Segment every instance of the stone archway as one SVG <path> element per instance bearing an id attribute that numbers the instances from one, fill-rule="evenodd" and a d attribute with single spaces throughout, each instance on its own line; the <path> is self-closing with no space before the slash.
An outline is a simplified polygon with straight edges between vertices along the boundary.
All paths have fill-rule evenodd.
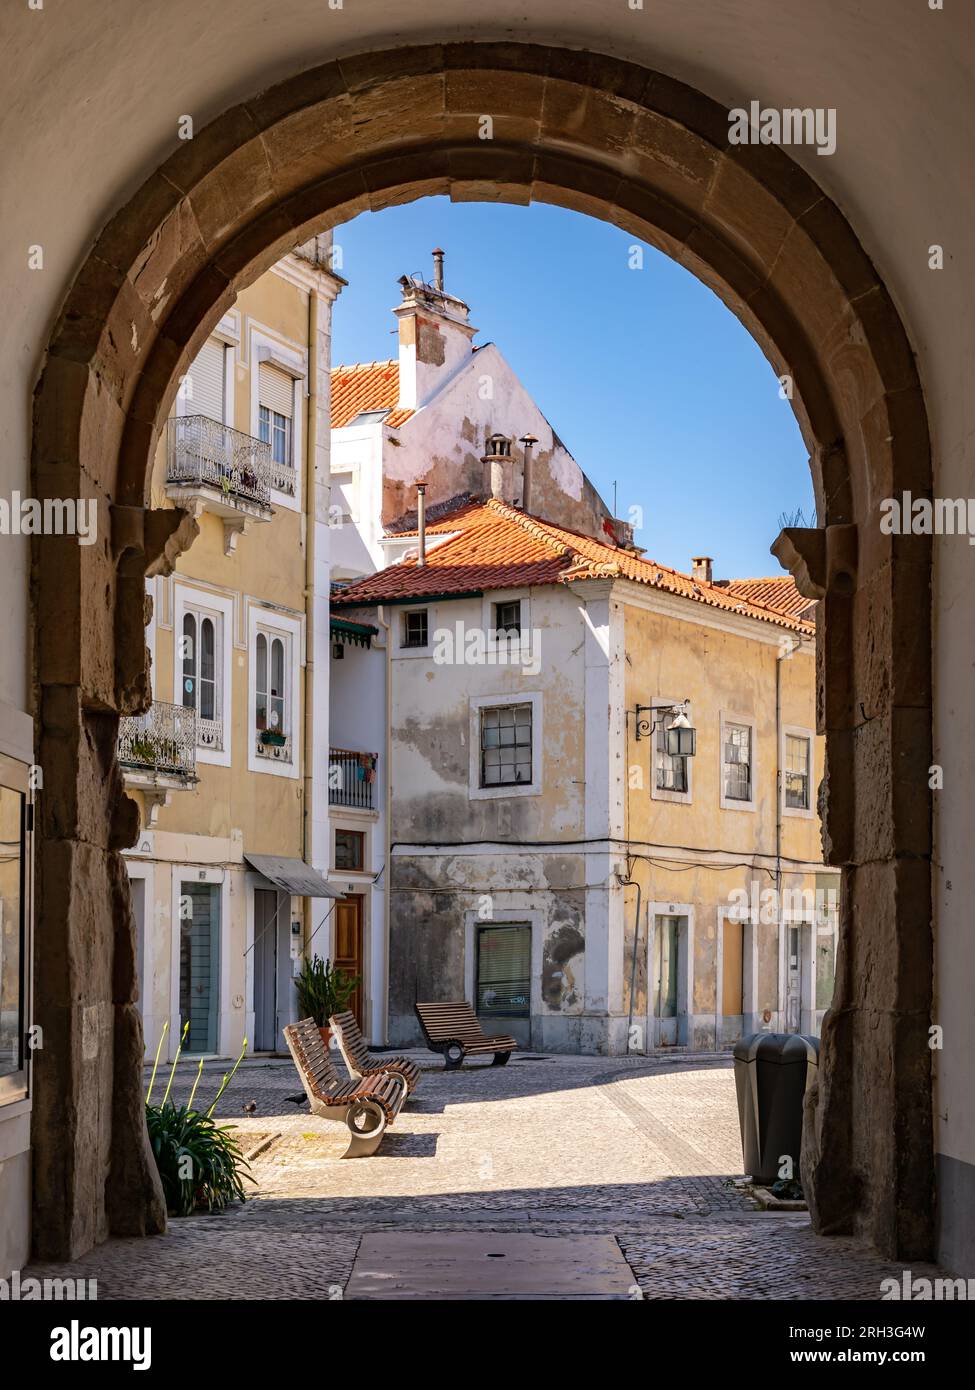
<path id="1" fill-rule="evenodd" d="M 141 1025 L 136 1011 L 133 930 L 121 850 L 137 829 L 113 756 L 118 716 L 146 707 L 144 575 L 164 570 L 189 539 L 182 513 L 146 511 L 148 467 L 181 373 L 238 290 L 317 229 L 418 196 L 553 202 L 617 223 L 672 255 L 717 291 L 795 387 L 794 407 L 809 448 L 822 530 L 784 533 L 779 549 L 810 596 L 821 596 L 817 712 L 827 736 L 825 831 L 827 859 L 845 870 L 835 1005 L 824 1031 L 821 1081 L 810 1102 L 804 1160 L 818 1229 L 862 1233 L 885 1253 L 913 1259 L 931 1250 L 933 1199 L 929 1019 L 931 1000 L 930 799 L 923 795 L 931 745 L 930 548 L 926 538 L 881 536 L 877 502 L 904 489 L 928 496 L 932 481 L 925 410 L 910 344 L 890 297 L 841 212 L 781 148 L 728 145 L 728 113 L 709 98 L 661 74 L 596 54 L 525 45 L 464 43 L 364 54 L 307 71 L 227 112 L 178 150 L 107 225 L 71 287 L 53 333 L 34 404 L 34 495 L 95 497 L 103 521 L 97 546 L 77 547 L 68 536 L 36 541 L 32 577 L 38 753 L 45 778 L 38 841 L 36 1011 L 46 1042 L 35 1058 L 35 1255 L 65 1258 L 112 1234 L 158 1231 L 165 1219 L 141 1115 Z"/>

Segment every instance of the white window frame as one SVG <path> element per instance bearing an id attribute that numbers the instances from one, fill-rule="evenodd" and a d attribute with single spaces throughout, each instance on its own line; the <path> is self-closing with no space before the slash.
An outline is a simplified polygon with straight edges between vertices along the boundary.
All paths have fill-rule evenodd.
<path id="1" fill-rule="evenodd" d="M 432 605 L 421 603 L 394 606 L 393 626 L 395 638 L 393 656 L 401 658 L 432 657 L 434 638 L 436 627 L 436 608 Z M 423 646 L 405 646 L 403 640 L 403 632 L 404 622 L 407 612 L 427 611 L 427 643 Z"/>
<path id="2" fill-rule="evenodd" d="M 519 643 L 513 644 L 523 660 L 529 659 L 531 655 L 532 637 L 532 608 L 530 591 L 526 589 L 513 589 L 509 590 L 496 590 L 485 592 L 482 598 L 482 610 L 481 615 L 482 627 L 485 634 L 485 652 L 496 653 L 508 644 L 499 640 L 495 634 L 494 619 L 494 610 L 497 605 L 506 603 L 519 602 L 521 606 Z"/>
<path id="3" fill-rule="evenodd" d="M 722 810 L 755 812 L 757 808 L 757 790 L 758 770 L 757 747 L 757 728 L 754 717 L 721 710 L 719 722 L 718 772 L 719 780 L 719 803 Z M 726 796 L 724 780 L 724 757 L 726 730 L 730 725 L 746 727 L 750 730 L 749 746 L 750 758 L 750 797 L 746 800 Z"/>
<path id="4" fill-rule="evenodd" d="M 302 662 L 302 621 L 252 603 L 248 608 L 248 771 L 293 779 L 300 777 L 301 761 L 300 755 L 302 722 L 300 699 L 300 674 Z M 257 635 L 262 631 L 268 638 L 270 671 L 270 643 L 275 637 L 284 639 L 286 663 L 290 666 L 290 672 L 286 671 L 285 730 L 291 737 L 291 761 L 259 757 L 256 751 L 257 656 Z"/>
<path id="5" fill-rule="evenodd" d="M 292 466 L 295 473 L 295 493 L 293 497 L 272 487 L 270 497 L 271 505 L 298 512 L 303 511 L 304 463 L 304 422 L 308 369 L 307 353 L 296 346 L 286 344 L 252 323 L 249 328 L 250 398 L 250 435 L 259 440 L 260 404 L 260 366 L 262 362 L 276 367 L 291 377 L 293 382 L 293 409 L 291 435 Z"/>
<path id="6" fill-rule="evenodd" d="M 473 696 L 469 698 L 469 799 L 474 800 L 541 795 L 543 781 L 542 752 L 544 746 L 542 737 L 543 697 L 541 692 L 522 692 L 513 690 L 486 696 Z M 532 781 L 528 783 L 508 783 L 486 787 L 480 786 L 481 770 L 481 710 L 528 703 L 532 710 Z"/>
<path id="7" fill-rule="evenodd" d="M 781 785 L 778 790 L 781 812 L 784 817 L 812 820 L 816 815 L 815 796 L 815 732 L 800 726 L 783 725 L 780 732 L 779 764 L 781 769 Z M 808 808 L 795 808 L 786 806 L 786 755 L 788 735 L 806 739 L 809 751 L 808 795 L 809 803 Z"/>
<path id="8" fill-rule="evenodd" d="M 646 1051 L 651 1051 L 656 1045 L 653 1038 L 653 968 L 656 928 L 656 918 L 661 917 L 685 918 L 686 924 L 683 933 L 684 956 L 683 968 L 678 975 L 677 1008 L 677 1045 L 692 1047 L 696 1014 L 693 1010 L 695 978 L 694 943 L 695 933 L 695 904 L 682 902 L 650 901 L 647 906 L 646 1006 L 645 1025 Z"/>
<path id="9" fill-rule="evenodd" d="M 220 886 L 219 967 L 219 984 L 217 1053 L 204 1055 L 227 1056 L 230 1050 L 231 1009 L 230 1004 L 230 944 L 231 910 L 228 872 L 223 869 L 195 864 L 180 864 L 172 866 L 171 889 L 170 1009 L 170 1026 L 168 1034 L 168 1061 L 173 1062 L 180 1038 L 180 1014 L 179 1010 L 181 925 L 180 916 L 181 887 L 184 880 Z"/>
<path id="10" fill-rule="evenodd" d="M 678 804 L 693 804 L 693 777 L 694 757 L 686 757 L 687 773 L 687 792 L 681 792 L 658 788 L 656 784 L 656 761 L 658 730 L 654 729 L 653 733 L 648 741 L 650 745 L 649 766 L 650 799 Z M 653 707 L 652 721 L 659 720 L 668 709 L 683 701 L 658 695 L 653 697 L 650 702 Z M 693 719 L 690 713 L 690 704 L 688 700 L 688 717 L 693 725 Z"/>
<path id="11" fill-rule="evenodd" d="M 216 651 L 219 668 L 217 681 L 218 707 L 223 726 L 223 750 L 215 750 L 197 746 L 196 754 L 197 762 L 229 767 L 231 763 L 233 711 L 232 694 L 234 605 L 232 598 L 210 591 L 176 584 L 174 598 L 173 647 L 173 703 L 182 706 L 182 658 L 178 649 L 182 635 L 184 613 L 191 612 L 199 618 L 201 614 L 218 620 Z"/>
<path id="12" fill-rule="evenodd" d="M 546 1009 L 542 995 L 543 953 L 545 930 L 545 914 L 537 908 L 501 908 L 493 910 L 489 918 L 480 917 L 477 909 L 464 909 L 465 973 L 464 977 L 465 997 L 471 1008 L 475 1008 L 476 960 L 477 928 L 486 926 L 529 925 L 531 932 L 531 985 L 529 1019 L 532 1036 L 535 1031 L 534 1024 L 537 1017 L 545 1013 L 561 1016 L 560 1011 Z"/>

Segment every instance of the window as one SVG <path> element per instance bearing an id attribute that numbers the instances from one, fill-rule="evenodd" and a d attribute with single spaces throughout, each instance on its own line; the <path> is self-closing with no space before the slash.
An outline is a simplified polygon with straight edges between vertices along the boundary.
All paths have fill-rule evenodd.
<path id="1" fill-rule="evenodd" d="M 226 347 L 220 340 L 210 338 L 203 346 L 187 374 L 187 382 L 184 389 L 186 415 L 202 415 L 222 424 L 226 421 Z"/>
<path id="2" fill-rule="evenodd" d="M 668 753 L 666 735 L 676 716 L 669 712 L 659 718 L 656 733 L 655 773 L 656 790 L 686 794 L 689 790 L 688 769 L 688 758 L 683 755 L 672 755 Z"/>
<path id="3" fill-rule="evenodd" d="M 288 668 L 286 641 L 284 636 L 259 631 L 256 641 L 256 685 L 255 718 L 257 732 L 285 735 L 289 732 L 289 723 L 286 717 L 287 710 Z"/>
<path id="4" fill-rule="evenodd" d="M 785 805 L 787 809 L 802 810 L 808 811 L 810 807 L 810 761 L 811 743 L 807 736 L 787 733 L 785 737 Z"/>
<path id="5" fill-rule="evenodd" d="M 0 784 L 0 1103 L 20 1099 L 26 1094 L 27 1068 L 24 1043 L 28 1023 L 26 990 L 27 940 L 26 874 L 27 798 L 22 789 Z M 21 773 L 22 766 L 0 756 L 0 774 L 10 773 L 10 780 L 26 783 L 26 774 Z"/>
<path id="6" fill-rule="evenodd" d="M 532 782 L 532 706 L 527 704 L 483 708 L 480 712 L 481 787 Z"/>
<path id="7" fill-rule="evenodd" d="M 402 615 L 402 636 L 401 647 L 406 648 L 425 648 L 428 644 L 428 610 L 424 609 L 410 610 Z"/>
<path id="8" fill-rule="evenodd" d="M 355 871 L 362 871 L 364 867 L 365 833 L 351 830 L 337 829 L 335 833 L 335 843 L 334 866 L 336 870 Z"/>
<path id="9" fill-rule="evenodd" d="M 748 802 L 752 800 L 752 729 L 748 724 L 726 723 L 723 727 L 723 752 L 722 779 L 723 795 L 726 800 Z"/>
<path id="10" fill-rule="evenodd" d="M 521 600 L 500 602 L 493 604 L 494 631 L 499 634 L 508 634 L 519 635 L 521 631 Z"/>
<path id="11" fill-rule="evenodd" d="M 531 983 L 531 929 L 529 924 L 507 924 L 478 927 L 477 935 L 477 969 L 475 1010 L 481 1017 L 530 1017 Z"/>
<path id="12" fill-rule="evenodd" d="M 214 721 L 220 718 L 218 617 L 195 610 L 186 610 L 183 616 L 181 641 L 182 665 L 182 703 L 184 707 L 194 709 L 200 720 Z"/>
<path id="13" fill-rule="evenodd" d="M 287 466 L 292 465 L 292 420 L 294 409 L 294 379 L 281 369 L 267 362 L 260 362 L 258 388 L 259 396 L 258 427 L 259 438 L 270 446 L 272 459 L 276 464 Z"/>

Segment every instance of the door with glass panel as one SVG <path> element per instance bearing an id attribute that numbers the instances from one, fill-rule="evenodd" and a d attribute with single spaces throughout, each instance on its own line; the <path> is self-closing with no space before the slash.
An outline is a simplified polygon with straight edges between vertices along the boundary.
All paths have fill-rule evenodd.
<path id="1" fill-rule="evenodd" d="M 651 968 L 651 1035 L 654 1046 L 674 1046 L 678 1040 L 678 970 L 681 945 L 681 918 L 676 916 L 656 916 L 654 926 Z"/>
<path id="2" fill-rule="evenodd" d="M 220 941 L 221 889 L 219 885 L 184 881 L 181 891 L 179 987 L 180 1031 L 189 1025 L 184 1051 L 193 1054 L 214 1054 L 219 1048 Z"/>
<path id="3" fill-rule="evenodd" d="M 531 1046 L 531 924 L 506 923 L 478 927 L 476 941 L 475 1011 L 488 1034 L 507 1033 L 524 1046 Z"/>

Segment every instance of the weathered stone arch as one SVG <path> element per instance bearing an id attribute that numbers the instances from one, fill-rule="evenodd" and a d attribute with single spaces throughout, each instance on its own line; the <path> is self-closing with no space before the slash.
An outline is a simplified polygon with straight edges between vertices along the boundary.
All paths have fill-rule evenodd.
<path id="1" fill-rule="evenodd" d="M 35 496 L 92 496 L 99 501 L 99 543 L 81 548 L 65 536 L 35 542 L 33 585 L 38 756 L 45 773 L 38 842 L 36 1001 L 45 1044 L 35 1057 L 35 1253 L 72 1256 L 108 1234 L 156 1231 L 165 1220 L 141 1116 L 141 1026 L 134 1003 L 134 935 L 120 850 L 136 830 L 113 755 L 118 715 L 143 708 L 149 697 L 144 640 L 144 576 L 186 543 L 175 512 L 145 512 L 150 461 L 182 372 L 237 291 L 318 228 L 426 194 L 520 202 L 550 201 L 614 222 L 666 251 L 715 289 L 795 386 L 794 406 L 810 452 L 822 534 L 793 535 L 783 548 L 811 593 L 825 593 L 819 637 L 819 724 L 827 733 L 826 838 L 829 861 L 844 866 L 841 940 L 833 1014 L 824 1030 L 822 1080 L 808 1113 L 805 1165 L 819 1229 L 860 1231 L 890 1256 L 915 1257 L 930 1252 L 933 1204 L 930 1069 L 927 1033 L 931 1001 L 930 808 L 926 776 L 931 747 L 930 548 L 926 538 L 881 536 L 877 502 L 904 489 L 928 496 L 931 474 L 925 409 L 911 347 L 890 296 L 840 211 L 781 148 L 728 145 L 728 113 L 712 100 L 664 75 L 596 54 L 525 45 L 464 43 L 363 54 L 307 71 L 230 110 L 179 148 L 106 226 L 70 288 L 51 338 L 35 400 L 33 458 Z M 481 115 L 493 116 L 493 139 L 482 139 Z"/>

